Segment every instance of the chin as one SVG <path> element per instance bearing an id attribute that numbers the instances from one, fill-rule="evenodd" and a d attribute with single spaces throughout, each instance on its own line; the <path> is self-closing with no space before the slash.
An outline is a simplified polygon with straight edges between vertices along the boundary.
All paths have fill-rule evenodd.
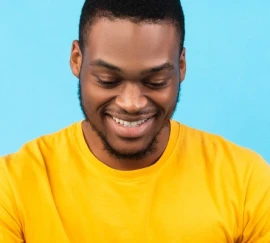
<path id="1" fill-rule="evenodd" d="M 115 158 L 122 160 L 139 160 L 144 159 L 157 151 L 157 136 L 153 136 L 148 135 L 154 133 L 152 132 L 140 138 L 135 139 L 129 138 L 130 139 L 121 138 L 109 132 L 102 132 L 107 130 L 104 126 L 103 128 L 96 126 L 92 123 L 90 119 L 88 119 L 89 124 L 90 124 L 93 131 L 97 134 L 101 141 L 103 145 L 104 150 L 110 155 Z"/>
<path id="2" fill-rule="evenodd" d="M 157 149 L 157 139 L 154 137 L 151 141 L 144 146 L 142 146 L 142 142 L 136 146 L 135 144 L 130 144 L 124 143 L 126 144 L 121 144 L 121 143 L 116 146 L 116 143 L 112 144 L 108 143 L 108 141 L 103 140 L 104 149 L 111 155 L 116 158 L 122 160 L 141 160 L 155 153 Z"/>
<path id="3" fill-rule="evenodd" d="M 146 150 L 148 149 L 146 148 L 133 148 L 135 147 L 130 148 L 126 147 L 123 149 L 123 147 L 121 148 L 119 148 L 115 147 L 117 148 L 112 148 L 115 152 L 119 154 L 126 155 L 128 156 L 129 155 L 141 154 L 142 153 Z"/>

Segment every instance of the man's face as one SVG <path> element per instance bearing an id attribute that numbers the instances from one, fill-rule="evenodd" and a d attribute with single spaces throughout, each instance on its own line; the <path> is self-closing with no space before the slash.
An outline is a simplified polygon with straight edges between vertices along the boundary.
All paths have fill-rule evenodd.
<path id="1" fill-rule="evenodd" d="M 172 24 L 162 23 L 157 24 L 143 23 L 137 24 L 127 20 L 110 20 L 105 18 L 99 20 L 93 25 L 86 41 L 83 53 L 80 51 L 78 43 L 74 41 L 71 57 L 71 65 L 73 73 L 80 79 L 79 89 L 82 108 L 86 119 L 110 153 L 121 157 L 135 157 L 145 156 L 147 152 L 155 150 L 153 146 L 158 146 L 159 140 L 164 138 L 157 136 L 168 123 L 176 107 L 180 85 L 185 75 L 185 50 L 179 59 L 179 43 L 176 29 Z"/>

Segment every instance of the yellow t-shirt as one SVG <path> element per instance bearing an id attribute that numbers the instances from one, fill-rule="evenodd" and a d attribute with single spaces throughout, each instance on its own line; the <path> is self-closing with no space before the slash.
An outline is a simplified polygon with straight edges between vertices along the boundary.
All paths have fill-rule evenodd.
<path id="1" fill-rule="evenodd" d="M 169 142 L 165 152 L 157 163 L 147 168 L 133 171 L 118 171 L 108 167 L 95 158 L 86 145 L 81 128 L 81 123 L 77 123 L 52 135 L 44 136 L 27 144 L 18 152 L 0 159 L 0 243 L 103 243 L 107 242 L 118 243 L 219 243 L 241 242 L 258 243 L 270 243 L 270 166 L 258 155 L 247 149 L 235 145 L 218 136 L 195 130 L 172 120 Z"/>

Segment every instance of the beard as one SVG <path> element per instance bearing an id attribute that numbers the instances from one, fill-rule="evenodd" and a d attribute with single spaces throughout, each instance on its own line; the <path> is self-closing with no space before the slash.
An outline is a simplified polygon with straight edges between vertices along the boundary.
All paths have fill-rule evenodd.
<path id="1" fill-rule="evenodd" d="M 137 152 L 133 153 L 126 153 L 120 152 L 114 149 L 112 145 L 108 142 L 106 135 L 95 126 L 87 114 L 86 109 L 84 106 L 84 100 L 82 94 L 81 83 L 79 79 L 78 86 L 78 96 L 82 113 L 86 122 L 88 122 L 91 127 L 91 128 L 97 135 L 101 141 L 103 145 L 103 149 L 111 156 L 116 159 L 120 161 L 131 160 L 141 160 L 153 154 L 157 151 L 158 141 L 158 137 L 163 128 L 167 126 L 170 126 L 170 120 L 168 120 L 165 124 L 160 130 L 153 138 L 150 142 L 146 147 L 146 148 Z M 179 82 L 179 91 L 177 97 L 177 99 L 173 108 L 173 112 L 171 116 L 172 117 L 174 113 L 175 112 L 180 99 L 180 90 L 181 86 Z"/>

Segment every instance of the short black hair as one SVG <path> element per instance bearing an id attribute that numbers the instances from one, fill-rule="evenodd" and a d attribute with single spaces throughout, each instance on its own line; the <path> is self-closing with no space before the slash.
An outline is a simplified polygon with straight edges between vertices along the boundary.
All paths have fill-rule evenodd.
<path id="1" fill-rule="evenodd" d="M 86 0 L 82 8 L 79 26 L 79 41 L 80 47 L 83 51 L 85 45 L 87 36 L 90 30 L 91 26 L 97 18 L 102 17 L 106 17 L 110 19 L 120 18 L 121 19 L 126 19 L 130 20 L 134 22 L 144 22 L 157 23 L 163 21 L 168 21 L 176 26 L 179 33 L 180 51 L 181 53 L 184 45 L 185 35 L 185 19 L 182 6 L 180 0 Z"/>

